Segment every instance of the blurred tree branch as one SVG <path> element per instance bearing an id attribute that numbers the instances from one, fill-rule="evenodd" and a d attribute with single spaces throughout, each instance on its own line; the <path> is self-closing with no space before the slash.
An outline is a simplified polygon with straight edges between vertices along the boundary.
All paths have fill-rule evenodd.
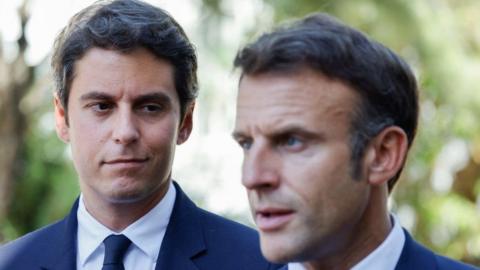
<path id="1" fill-rule="evenodd" d="M 34 67 L 27 65 L 25 61 L 25 53 L 28 44 L 25 35 L 25 28 L 29 18 L 27 7 L 28 1 L 25 1 L 19 9 L 18 12 L 21 24 L 21 31 L 16 43 L 18 47 L 18 53 L 13 61 L 7 62 L 4 55 L 0 51 L 0 145 L 2 145 L 2 155 L 0 155 L 0 220 L 6 219 L 12 196 L 16 180 L 22 172 L 22 158 L 26 129 L 26 117 L 20 107 L 20 103 L 27 93 L 34 81 Z"/>

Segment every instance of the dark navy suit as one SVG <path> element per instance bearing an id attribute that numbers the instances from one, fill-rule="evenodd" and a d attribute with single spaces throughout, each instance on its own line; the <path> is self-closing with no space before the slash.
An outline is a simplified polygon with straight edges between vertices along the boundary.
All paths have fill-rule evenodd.
<path id="1" fill-rule="evenodd" d="M 468 265 L 434 253 L 430 250 L 418 243 L 411 237 L 407 231 L 404 231 L 405 235 L 405 244 L 395 270 L 408 270 L 412 269 L 433 270 L 470 270 L 479 269 L 469 265 Z"/>
<path id="2" fill-rule="evenodd" d="M 431 251 L 415 241 L 409 234 L 408 232 L 404 230 L 405 238 L 405 243 L 401 254 L 398 262 L 394 270 L 471 270 L 480 269 L 474 267 L 436 254 Z M 283 266 L 280 270 L 288 270 L 287 266 Z M 384 270 L 382 269 L 371 269 L 374 270 Z"/>
<path id="3" fill-rule="evenodd" d="M 197 207 L 183 192 L 175 182 L 175 187 L 177 192 L 173 211 L 161 246 L 156 269 L 169 270 L 230 270 L 276 269 L 280 266 L 270 264 L 262 257 L 259 247 L 258 234 L 252 229 L 208 212 Z M 0 270 L 35 270 L 39 269 L 58 270 L 76 270 L 77 211 L 78 203 L 77 199 L 70 213 L 65 219 L 24 236 L 0 248 Z"/>

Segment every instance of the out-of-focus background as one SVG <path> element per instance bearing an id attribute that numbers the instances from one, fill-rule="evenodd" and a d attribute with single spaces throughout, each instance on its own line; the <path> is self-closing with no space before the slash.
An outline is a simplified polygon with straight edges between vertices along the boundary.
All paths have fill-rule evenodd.
<path id="1" fill-rule="evenodd" d="M 421 86 L 421 112 L 418 135 L 406 168 L 390 201 L 391 207 L 405 227 L 411 231 L 417 239 L 440 253 L 475 264 L 480 265 L 480 1 L 476 0 L 295 0 L 180 0 L 172 1 L 148 1 L 169 11 L 185 29 L 198 51 L 199 63 L 200 95 L 197 102 L 193 135 L 187 143 L 177 148 L 173 176 L 199 205 L 212 211 L 252 226 L 245 193 L 240 183 L 240 169 L 242 154 L 230 136 L 234 124 L 235 94 L 238 74 L 232 70 L 232 60 L 238 48 L 279 22 L 317 11 L 327 12 L 362 30 L 400 54 L 413 66 Z M 50 72 L 49 59 L 54 38 L 72 15 L 94 1 L 88 0 L 0 0 L 0 243 L 9 241 L 64 216 L 79 193 L 76 176 L 70 161 L 69 149 L 55 136 L 52 107 L 53 85 Z"/>

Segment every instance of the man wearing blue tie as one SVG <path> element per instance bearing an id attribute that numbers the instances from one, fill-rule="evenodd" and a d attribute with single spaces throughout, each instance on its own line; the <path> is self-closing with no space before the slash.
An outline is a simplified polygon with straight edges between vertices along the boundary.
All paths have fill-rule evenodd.
<path id="1" fill-rule="evenodd" d="M 244 151 L 242 182 L 246 188 L 253 215 L 260 232 L 261 250 L 269 261 L 288 264 L 288 270 L 313 269 L 395 270 L 466 270 L 475 268 L 433 253 L 413 240 L 387 208 L 387 199 L 404 165 L 407 153 L 414 139 L 418 115 L 418 97 L 416 80 L 409 66 L 392 51 L 358 31 L 325 14 L 315 14 L 281 27 L 248 45 L 237 54 L 234 65 L 242 70 L 239 86 L 236 122 L 233 136 Z"/>
<path id="2" fill-rule="evenodd" d="M 137 0 L 98 1 L 75 15 L 56 39 L 52 63 L 56 86 L 55 101 L 56 129 L 59 137 L 71 146 L 73 160 L 79 179 L 81 195 L 65 219 L 22 237 L 0 248 L 0 270 L 66 269 L 140 270 L 167 269 L 183 270 L 232 269 L 276 269 L 261 256 L 257 233 L 251 229 L 198 208 L 171 179 L 171 171 L 175 148 L 187 140 L 192 129 L 192 115 L 197 94 L 197 62 L 194 48 L 177 22 L 163 10 Z"/>

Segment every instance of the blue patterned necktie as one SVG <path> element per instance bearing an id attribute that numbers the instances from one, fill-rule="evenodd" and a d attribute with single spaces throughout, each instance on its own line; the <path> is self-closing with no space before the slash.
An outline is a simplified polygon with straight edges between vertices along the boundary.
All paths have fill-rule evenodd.
<path id="1" fill-rule="evenodd" d="M 126 236 L 122 235 L 116 235 L 112 234 L 107 237 L 103 242 L 105 245 L 105 255 L 102 270 L 125 270 L 123 263 L 123 259 L 126 252 L 131 243 L 131 242 Z"/>

